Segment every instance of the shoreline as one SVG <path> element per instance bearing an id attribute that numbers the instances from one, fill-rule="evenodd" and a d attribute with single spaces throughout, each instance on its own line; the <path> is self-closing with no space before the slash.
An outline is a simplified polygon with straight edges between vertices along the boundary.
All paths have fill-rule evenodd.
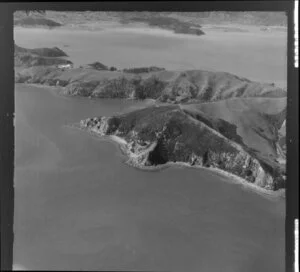
<path id="1" fill-rule="evenodd" d="M 242 178 L 238 176 L 218 168 L 210 167 L 209 168 L 201 166 L 195 165 L 191 165 L 186 162 L 172 162 L 170 161 L 164 164 L 159 165 L 155 166 L 146 166 L 135 163 L 131 163 L 132 155 L 130 151 L 126 148 L 127 142 L 126 140 L 118 136 L 114 135 L 100 135 L 95 132 L 82 127 L 79 123 L 69 125 L 65 125 L 68 127 L 78 129 L 86 132 L 93 136 L 97 137 L 99 139 L 117 144 L 118 147 L 125 159 L 124 163 L 139 170 L 155 172 L 164 170 L 170 167 L 176 167 L 192 169 L 199 169 L 206 170 L 221 177 L 223 181 L 235 184 L 241 185 L 244 189 L 249 190 L 262 196 L 271 199 L 278 199 L 286 197 L 285 189 L 281 189 L 276 191 L 268 190 L 251 183 Z"/>

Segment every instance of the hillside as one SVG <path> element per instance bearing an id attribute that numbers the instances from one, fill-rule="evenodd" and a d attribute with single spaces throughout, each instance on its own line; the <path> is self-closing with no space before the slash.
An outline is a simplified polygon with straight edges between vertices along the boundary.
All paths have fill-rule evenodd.
<path id="1" fill-rule="evenodd" d="M 243 139 L 243 143 L 250 148 L 273 160 L 279 156 L 280 159 L 285 159 L 281 157 L 284 152 L 276 149 L 280 139 L 279 131 L 285 120 L 286 116 L 286 112 L 287 102 L 286 98 L 263 98 L 237 98 L 220 101 L 212 103 L 206 103 L 186 105 L 181 105 L 181 108 L 191 114 L 200 114 L 205 113 L 211 118 L 220 118 L 236 126 L 238 135 Z M 272 117 L 277 122 L 271 121 Z"/>
<path id="2" fill-rule="evenodd" d="M 15 67 L 23 67 L 42 66 L 40 65 L 47 66 L 63 64 L 71 64 L 73 63 L 69 60 L 68 60 L 63 57 L 67 57 L 67 54 L 60 49 L 56 47 L 52 48 L 42 48 L 28 49 L 15 45 L 14 52 Z"/>
<path id="3" fill-rule="evenodd" d="M 54 67 L 37 66 L 24 69 L 15 75 L 15 82 L 19 82 L 36 83 L 50 85 L 58 85 L 65 88 L 61 91 L 67 95 L 75 95 L 99 98 L 130 98 L 141 99 L 150 98 L 161 102 L 172 103 L 192 103 L 217 101 L 237 97 L 286 97 L 286 91 L 272 84 L 254 82 L 225 72 L 215 72 L 199 70 L 192 70 L 183 72 L 162 70 L 161 71 L 137 74 L 118 71 L 110 71 L 93 69 L 77 68 L 64 70 L 60 70 Z"/>
<path id="4" fill-rule="evenodd" d="M 270 163 L 249 150 L 243 145 L 242 140 L 237 134 L 235 126 L 225 121 L 208 117 L 204 114 L 193 115 L 176 105 L 169 106 L 158 106 L 141 109 L 121 115 L 109 117 L 96 117 L 81 121 L 81 127 L 93 132 L 101 136 L 110 135 L 118 136 L 127 142 L 123 148 L 129 159 L 128 162 L 138 167 L 150 167 L 167 164 L 169 162 L 179 162 L 194 166 L 210 167 L 217 168 L 236 175 L 256 185 L 267 189 L 274 190 L 285 187 L 285 172 L 276 163 Z"/>

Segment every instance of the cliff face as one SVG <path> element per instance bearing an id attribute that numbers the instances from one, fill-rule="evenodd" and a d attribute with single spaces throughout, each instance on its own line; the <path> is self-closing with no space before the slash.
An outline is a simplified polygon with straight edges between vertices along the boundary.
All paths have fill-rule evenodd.
<path id="1" fill-rule="evenodd" d="M 264 84 L 248 80 L 228 73 L 197 70 L 193 70 L 184 72 L 172 71 L 161 71 L 138 74 L 126 73 L 118 71 L 101 71 L 81 68 L 71 69 L 64 71 L 51 67 L 45 69 L 35 68 L 24 69 L 14 77 L 16 82 L 25 82 L 58 85 L 63 82 L 61 86 L 66 87 L 63 91 L 66 95 L 78 95 L 105 98 L 129 98 L 142 99 L 149 98 L 168 103 L 205 102 L 217 101 L 237 97 L 286 97 L 286 91 L 271 84 Z M 78 88 L 85 89 L 85 92 L 77 92 Z"/>
<path id="2" fill-rule="evenodd" d="M 192 166 L 214 167 L 236 175 L 248 181 L 266 189 L 275 190 L 285 187 L 285 179 L 284 172 L 274 164 L 270 164 L 254 153 L 248 152 L 247 147 L 241 143 L 234 126 L 225 121 L 209 120 L 205 115 L 200 118 L 196 118 L 185 112 L 177 106 L 162 106 L 147 108 L 135 111 L 122 115 L 110 117 L 98 117 L 80 121 L 81 126 L 100 135 L 114 135 L 125 139 L 127 143 L 124 149 L 129 158 L 129 162 L 135 166 L 144 167 L 150 167 L 159 165 L 163 165 L 169 162 L 182 162 Z M 230 135 L 223 134 L 228 128 L 232 131 Z"/>

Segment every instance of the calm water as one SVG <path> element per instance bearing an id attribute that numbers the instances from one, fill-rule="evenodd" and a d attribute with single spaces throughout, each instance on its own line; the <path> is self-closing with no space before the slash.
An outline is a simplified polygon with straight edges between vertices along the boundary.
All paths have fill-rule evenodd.
<path id="1" fill-rule="evenodd" d="M 138 170 L 123 164 L 119 149 L 115 144 L 97 139 L 84 132 L 64 127 L 64 125 L 92 116 L 109 115 L 143 106 L 144 102 L 113 100 L 93 100 L 58 96 L 53 90 L 16 84 L 15 153 L 15 228 L 14 264 L 28 269 L 95 270 L 122 269 L 132 270 L 230 272 L 284 271 L 284 243 L 285 201 L 270 199 L 261 196 L 206 170 L 171 168 L 158 172 L 147 172 Z M 15 40 L 18 45 L 26 47 L 55 46 L 63 48 L 77 65 L 97 60 L 107 64 L 119 67 L 155 65 L 173 69 L 190 69 L 199 68 L 231 72 L 265 81 L 285 82 L 285 39 L 274 36 L 268 39 L 262 35 L 253 37 L 243 34 L 232 40 L 234 33 L 184 38 L 179 35 L 157 33 L 153 34 L 140 30 L 80 31 L 29 29 L 15 28 Z"/>
<path id="2" fill-rule="evenodd" d="M 244 189 L 239 185 L 231 183 L 211 172 L 203 170 L 172 168 L 159 172 L 147 172 L 134 169 L 122 163 L 122 159 L 118 147 L 112 143 L 99 140 L 83 132 L 64 127 L 63 125 L 89 116 L 108 115 L 125 110 L 129 110 L 142 104 L 131 101 L 111 100 L 93 100 L 60 97 L 48 89 L 20 85 L 16 85 L 16 157 L 15 180 L 15 230 L 14 263 L 29 269 L 45 269 L 92 270 L 119 269 L 193 271 L 250 271 L 284 271 L 284 214 L 285 204 L 283 200 L 271 200 Z"/>
<path id="3" fill-rule="evenodd" d="M 60 28 L 54 30 L 21 28 L 17 27 L 15 31 L 15 42 L 19 45 L 29 48 L 57 46 L 63 49 L 68 54 L 75 65 L 87 64 L 97 60 L 107 65 L 122 68 L 148 66 L 158 66 L 173 70 L 190 69 L 203 69 L 230 72 L 250 79 L 269 83 L 273 82 L 280 86 L 286 86 L 287 54 L 287 34 L 283 32 L 269 33 L 264 32 L 252 33 L 235 33 L 206 30 L 206 35 L 200 36 L 174 34 L 165 30 L 154 30 L 139 28 L 107 28 L 101 31 L 71 30 Z"/>

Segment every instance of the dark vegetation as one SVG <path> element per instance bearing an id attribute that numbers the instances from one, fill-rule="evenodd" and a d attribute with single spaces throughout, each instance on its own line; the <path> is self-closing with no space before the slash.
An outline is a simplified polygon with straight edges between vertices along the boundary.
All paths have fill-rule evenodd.
<path id="1" fill-rule="evenodd" d="M 82 96 L 86 97 L 90 96 L 93 90 L 98 84 L 98 82 L 96 81 L 90 81 L 88 82 L 76 82 L 70 83 L 67 87 L 64 92 L 65 94 Z"/>
<path id="2" fill-rule="evenodd" d="M 133 73 L 137 74 L 142 73 L 147 73 L 152 72 L 161 71 L 165 70 L 165 68 L 155 67 L 156 66 L 153 66 L 149 67 L 145 67 L 131 68 L 123 69 L 123 72 L 128 73 Z"/>
<path id="3" fill-rule="evenodd" d="M 286 187 L 285 179 L 282 178 L 282 175 L 286 175 L 286 171 L 284 167 L 264 156 L 257 151 L 250 148 L 245 147 L 245 150 L 250 154 L 255 157 L 259 160 L 261 165 L 264 170 L 265 171 L 269 173 L 274 177 L 273 186 L 273 190 L 277 190 Z"/>
<path id="4" fill-rule="evenodd" d="M 109 70 L 108 66 L 105 65 L 97 61 L 92 63 L 87 65 L 87 67 L 88 67 L 98 70 Z"/>
<path id="5" fill-rule="evenodd" d="M 211 128 L 215 130 L 227 138 L 239 144 L 244 145 L 243 140 L 241 136 L 237 134 L 237 126 L 226 121 L 222 119 L 214 118 L 211 117 L 200 111 L 196 112 L 189 111 L 187 110 L 183 110 L 184 113 L 205 124 Z"/>
<path id="6" fill-rule="evenodd" d="M 120 77 L 118 78 L 114 78 L 109 80 L 107 79 L 102 80 L 104 81 L 99 82 L 97 87 L 93 92 L 92 96 L 94 97 L 103 98 L 129 98 L 133 95 L 135 87 L 132 81 L 128 80 L 124 77 Z"/>
<path id="7" fill-rule="evenodd" d="M 151 76 L 151 77 L 144 80 L 139 79 L 134 81 L 135 89 L 135 97 L 138 99 L 147 99 L 145 98 L 157 99 L 161 94 L 166 85 L 166 83 L 162 81 L 160 81 L 157 77 L 153 76 Z"/>
<path id="8" fill-rule="evenodd" d="M 168 156 L 168 151 L 163 140 L 161 139 L 159 139 L 156 146 L 153 151 L 150 152 L 148 158 L 150 165 L 159 165 L 167 163 L 169 159 Z"/>
<path id="9" fill-rule="evenodd" d="M 101 71 L 117 71 L 118 69 L 116 67 L 112 66 L 110 67 L 98 61 L 95 61 L 95 62 L 88 64 L 84 66 L 79 66 L 82 68 L 91 68 L 99 71 L 103 70 Z"/>

